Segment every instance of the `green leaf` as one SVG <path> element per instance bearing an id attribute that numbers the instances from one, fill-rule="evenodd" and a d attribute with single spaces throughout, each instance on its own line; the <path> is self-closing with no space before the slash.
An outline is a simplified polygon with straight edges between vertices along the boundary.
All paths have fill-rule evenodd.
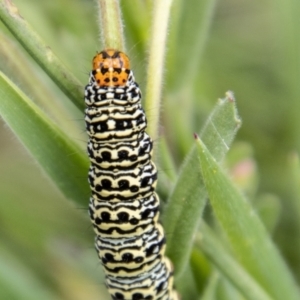
<path id="1" fill-rule="evenodd" d="M 187 82 L 190 86 L 194 83 L 195 77 L 199 70 L 199 66 L 207 39 L 211 22 L 213 18 L 213 15 L 216 2 L 215 0 L 203 0 L 199 2 L 198 0 L 189 0 L 188 6 L 184 0 L 175 0 L 171 14 L 171 21 L 170 36 L 168 45 L 167 66 L 167 84 L 173 88 L 178 89 L 186 87 Z"/>
<path id="2" fill-rule="evenodd" d="M 63 96 L 59 93 L 62 97 L 59 97 L 51 87 L 47 86 L 45 81 L 41 77 L 41 73 L 36 70 L 29 62 L 26 56 L 8 36 L 0 33 L 0 68 L 13 82 L 17 82 L 21 85 L 24 92 L 28 95 L 30 95 L 33 100 L 40 108 L 56 122 L 65 129 L 73 133 L 78 129 L 75 124 L 70 122 L 69 119 L 75 119 L 73 114 L 75 108 L 77 115 L 79 111 L 76 108 L 69 105 L 69 107 L 64 106 L 65 102 L 61 101 Z"/>
<path id="3" fill-rule="evenodd" d="M 209 281 L 203 294 L 201 298 L 199 299 L 204 300 L 215 300 L 216 298 L 216 291 L 219 280 L 219 275 L 216 271 L 214 272 L 213 272 L 209 279 Z"/>
<path id="4" fill-rule="evenodd" d="M 201 293 L 204 290 L 205 286 L 210 283 L 208 283 L 210 275 L 212 270 L 211 265 L 210 263 L 202 252 L 198 248 L 194 247 L 193 246 L 192 252 L 190 258 L 190 267 L 193 273 L 195 282 L 199 292 Z"/>
<path id="5" fill-rule="evenodd" d="M 299 155 L 295 152 L 294 152 L 289 155 L 288 160 L 288 165 L 291 176 L 290 180 L 291 182 L 292 196 L 293 194 L 292 201 L 293 209 L 297 216 L 296 221 L 297 219 L 297 226 L 300 230 L 300 162 Z"/>
<path id="6" fill-rule="evenodd" d="M 200 228 L 200 233 L 197 237 L 196 244 L 221 273 L 244 295 L 246 299 L 253 300 L 271 300 L 270 296 L 266 293 L 256 281 L 250 276 L 228 252 L 228 250 L 219 242 L 218 238 L 208 226 L 202 221 Z"/>
<path id="7" fill-rule="evenodd" d="M 63 64 L 52 51 L 35 32 L 19 13 L 17 7 L 10 1 L 0 0 L 0 19 L 27 51 L 61 89 L 73 102 L 80 110 L 84 110 L 84 104 L 81 100 L 83 97 L 83 89 L 80 83 L 68 69 Z"/>
<path id="8" fill-rule="evenodd" d="M 183 299 L 197 299 L 199 293 L 197 288 L 195 280 L 193 275 L 194 275 L 192 271 L 189 266 L 184 270 L 184 276 L 183 274 L 184 280 L 182 280 L 175 285 L 176 290 L 177 290 L 182 298 Z"/>
<path id="9" fill-rule="evenodd" d="M 130 54 L 134 57 L 138 56 L 138 61 L 142 61 L 144 57 L 143 55 L 140 55 L 145 53 L 148 42 L 149 27 L 151 26 L 152 7 L 154 3 L 152 1 L 147 4 L 147 1 L 133 0 L 129 2 L 127 1 L 122 1 L 122 10 L 124 19 L 126 26 L 126 36 L 135 47 L 130 49 Z"/>
<path id="10" fill-rule="evenodd" d="M 175 266 L 175 274 L 178 279 L 187 263 L 190 255 L 193 241 L 193 237 L 198 227 L 202 212 L 206 202 L 206 194 L 200 170 L 196 167 L 198 163 L 196 147 L 193 147 L 187 157 L 181 168 L 174 190 L 172 191 L 163 221 L 164 226 L 167 237 L 167 255 L 173 262 Z M 231 93 L 227 93 L 226 98 L 219 101 L 212 113 L 209 117 L 202 133 L 203 138 L 209 146 L 215 157 L 219 161 L 223 158 L 229 147 L 240 124 L 237 114 L 234 100 Z"/>
<path id="11" fill-rule="evenodd" d="M 54 299 L 58 296 L 51 290 L 50 286 L 44 285 L 38 276 L 21 263 L 18 258 L 14 257 L 11 253 L 7 253 L 2 249 L 0 253 L 0 275 L 1 299 L 11 299 L 34 300 L 42 299 L 49 300 Z"/>
<path id="12" fill-rule="evenodd" d="M 276 195 L 270 194 L 263 194 L 258 197 L 253 203 L 256 210 L 261 220 L 268 231 L 269 231 L 271 235 L 274 231 L 279 222 L 282 210 L 282 206 L 280 200 Z"/>
<path id="13" fill-rule="evenodd" d="M 241 295 L 234 287 L 230 282 L 223 277 L 220 277 L 219 280 L 217 289 L 216 294 L 216 299 L 221 300 L 245 300 L 245 298 L 241 296 Z"/>
<path id="14" fill-rule="evenodd" d="M 171 156 L 171 152 L 169 148 L 165 138 L 163 137 L 161 137 L 159 143 L 159 157 L 158 157 L 160 169 L 162 169 L 171 181 L 174 182 L 176 179 L 176 167 L 174 162 Z"/>
<path id="15" fill-rule="evenodd" d="M 85 206 L 88 200 L 89 190 L 87 181 L 85 178 L 88 171 L 88 161 L 87 157 L 80 148 L 49 119 L 36 105 L 32 103 L 28 97 L 7 78 L 4 74 L 0 73 L 0 111 L 1 115 L 4 120 L 14 132 L 25 146 L 63 193 L 68 198 L 80 204 Z"/>
<path id="16" fill-rule="evenodd" d="M 217 219 L 225 232 L 231 246 L 239 262 L 249 273 L 266 291 L 272 298 L 280 300 L 285 299 L 293 300 L 300 299 L 300 296 L 296 284 L 289 271 L 271 240 L 266 230 L 254 210 L 249 203 L 233 185 L 230 180 L 224 173 L 208 150 L 200 139 L 197 139 L 197 147 L 200 160 L 201 169 L 205 184 L 209 197 L 211 203 Z"/>

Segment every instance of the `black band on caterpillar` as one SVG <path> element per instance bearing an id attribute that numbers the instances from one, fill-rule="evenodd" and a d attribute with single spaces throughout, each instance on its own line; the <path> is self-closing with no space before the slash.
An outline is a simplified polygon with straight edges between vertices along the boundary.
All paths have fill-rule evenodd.
<path id="1" fill-rule="evenodd" d="M 96 235 L 96 250 L 104 268 L 107 288 L 113 300 L 179 300 L 178 294 L 173 290 L 173 274 L 171 262 L 164 256 L 165 248 L 165 242 L 164 231 L 158 220 L 159 216 L 159 199 L 155 191 L 157 176 L 157 169 L 151 160 L 153 141 L 144 131 L 147 125 L 145 114 L 141 105 L 141 92 L 130 69 L 128 56 L 119 51 L 110 49 L 101 52 L 93 58 L 93 70 L 90 75 L 90 80 L 85 89 L 85 102 L 87 107 L 85 111 L 86 128 L 89 138 L 87 149 L 91 164 L 89 172 L 89 181 L 92 193 L 90 200 L 89 213 Z"/>

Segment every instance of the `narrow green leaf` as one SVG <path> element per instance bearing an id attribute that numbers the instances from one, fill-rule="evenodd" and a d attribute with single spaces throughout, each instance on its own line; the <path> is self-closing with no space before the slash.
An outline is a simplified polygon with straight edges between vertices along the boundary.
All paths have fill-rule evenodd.
<path id="1" fill-rule="evenodd" d="M 158 179 L 156 190 L 160 197 L 161 203 L 160 207 L 162 212 L 164 211 L 164 206 L 167 202 L 167 198 L 169 197 L 170 191 L 171 190 L 172 190 L 174 186 L 174 182 L 170 180 L 170 179 L 167 175 L 163 170 L 159 170 L 159 181 Z"/>
<path id="2" fill-rule="evenodd" d="M 167 66 L 167 84 L 176 89 L 186 87 L 187 82 L 191 85 L 193 85 L 195 77 L 199 69 L 199 66 L 204 48 L 208 35 L 210 26 L 213 16 L 216 0 L 190 0 L 189 1 L 188 6 L 184 0 L 175 0 L 171 14 L 171 22 L 170 35 L 168 47 Z"/>
<path id="3" fill-rule="evenodd" d="M 209 280 L 208 280 L 212 272 L 211 264 L 210 263 L 205 256 L 202 251 L 194 246 L 191 253 L 190 260 L 190 267 L 193 273 L 194 279 L 196 283 L 197 288 L 200 293 L 204 290 L 207 285 Z"/>
<path id="4" fill-rule="evenodd" d="M 48 300 L 55 299 L 59 296 L 51 290 L 50 286 L 45 285 L 39 276 L 31 270 L 27 268 L 19 259 L 19 257 L 15 257 L 12 253 L 10 253 L 3 249 L 1 249 L 0 254 L 0 283 L 1 299 L 11 299 L 34 300 L 40 300 L 38 299 Z M 5 292 L 9 294 L 9 298 L 5 298 Z"/>
<path id="5" fill-rule="evenodd" d="M 290 171 L 291 177 L 291 185 L 293 197 L 292 200 L 293 207 L 295 210 L 296 215 L 297 213 L 297 225 L 300 230 L 300 162 L 299 155 L 295 152 L 294 152 L 289 155 L 288 160 L 288 166 Z"/>
<path id="6" fill-rule="evenodd" d="M 80 204 L 85 206 L 88 200 L 89 190 L 86 175 L 88 171 L 88 161 L 87 157 L 79 147 L 65 134 L 34 104 L 30 101 L 22 91 L 11 82 L 4 74 L 0 73 L 0 111 L 1 115 L 4 120 L 14 132 L 29 151 L 64 194 L 68 198 Z"/>
<path id="7" fill-rule="evenodd" d="M 278 66 L 277 73 L 285 87 L 285 95 L 290 101 L 288 106 L 293 108 L 289 112 L 289 119 L 287 123 L 289 127 L 289 134 L 291 134 L 292 145 L 299 153 L 300 149 L 300 120 L 299 116 L 300 104 L 299 100 L 300 94 L 300 87 L 299 83 L 300 71 L 300 28 L 299 24 L 300 2 L 296 0 L 287 0 L 283 1 L 279 0 L 275 0 L 273 4 L 275 9 L 274 14 L 278 16 L 276 23 L 277 27 L 274 27 L 277 33 L 278 38 L 280 42 L 281 57 L 285 59 L 279 59 L 275 62 Z"/>
<path id="8" fill-rule="evenodd" d="M 197 138 L 197 147 L 200 160 L 201 169 L 205 185 L 208 192 L 210 201 L 214 210 L 216 216 L 227 236 L 231 246 L 239 262 L 266 291 L 274 299 L 280 300 L 285 299 L 293 300 L 300 299 L 300 296 L 296 284 L 289 271 L 271 240 L 266 230 L 249 203 L 233 185 L 230 180 L 222 171 L 213 157 L 209 152 L 201 140 Z"/>
<path id="9" fill-rule="evenodd" d="M 63 64 L 51 50 L 42 40 L 19 13 L 18 8 L 10 1 L 0 0 L 0 19 L 33 58 L 45 71 L 52 79 L 80 110 L 84 110 L 84 104 L 82 100 L 83 96 L 83 89 L 81 84 L 67 68 Z"/>
<path id="10" fill-rule="evenodd" d="M 196 167 L 198 163 L 196 147 L 193 147 L 187 157 L 181 168 L 175 187 L 170 196 L 163 220 L 164 227 L 167 237 L 167 256 L 171 258 L 175 266 L 175 274 L 178 279 L 187 263 L 190 255 L 193 241 L 193 237 L 198 227 L 202 212 L 206 202 L 206 194 L 200 170 Z M 211 114 L 208 119 L 201 135 L 209 146 L 216 160 L 220 161 L 228 150 L 231 143 L 240 124 L 232 94 L 228 92 L 225 99 L 220 100 Z"/>
<path id="11" fill-rule="evenodd" d="M 24 92 L 28 95 L 30 95 L 34 102 L 41 108 L 54 120 L 62 127 L 74 133 L 79 128 L 76 128 L 75 123 L 71 123 L 69 120 L 73 118 L 72 114 L 73 110 L 67 109 L 63 104 L 60 98 L 55 96 L 55 92 L 49 87 L 45 83 L 41 78 L 40 72 L 36 72 L 36 68 L 33 68 L 32 64 L 29 63 L 27 58 L 24 54 L 9 37 L 3 34 L 0 34 L 0 69 L 14 82 L 20 82 Z"/>
<path id="12" fill-rule="evenodd" d="M 270 300 L 272 299 L 250 275 L 245 271 L 233 257 L 229 254 L 227 249 L 219 242 L 218 237 L 214 235 L 213 231 L 203 222 L 201 222 L 200 231 L 196 239 L 196 246 L 198 246 L 208 258 L 223 275 L 244 295 L 246 299 L 253 300 Z"/>
<path id="13" fill-rule="evenodd" d="M 136 61 L 141 61 L 144 59 L 144 55 L 148 43 L 148 39 L 149 29 L 151 24 L 150 22 L 152 15 L 152 7 L 154 3 L 152 0 L 147 2 L 148 1 L 133 0 L 129 1 L 122 1 L 122 10 L 124 19 L 126 26 L 126 35 L 128 44 L 134 45 L 134 47 L 130 48 L 130 53 L 132 57 L 135 57 Z"/>
<path id="14" fill-rule="evenodd" d="M 197 299 L 197 298 L 199 294 L 193 274 L 189 266 L 184 270 L 184 274 L 183 276 L 184 280 L 182 280 L 175 285 L 176 290 L 177 290 L 182 298 L 183 299 Z"/>
<path id="15" fill-rule="evenodd" d="M 204 292 L 202 296 L 199 300 L 215 300 L 216 298 L 216 291 L 219 280 L 219 275 L 217 271 L 213 272 L 209 279 L 209 281 Z"/>
<path id="16" fill-rule="evenodd" d="M 275 195 L 271 194 L 263 194 L 258 197 L 253 203 L 256 210 L 261 220 L 266 228 L 271 235 L 274 231 L 279 222 L 282 210 L 282 205 L 279 198 Z"/>
<path id="17" fill-rule="evenodd" d="M 225 278 L 220 276 L 216 293 L 216 299 L 221 300 L 245 300 L 245 298 L 241 296 L 241 295 L 238 290 L 234 288 L 234 286 Z"/>
<path id="18" fill-rule="evenodd" d="M 171 181 L 174 182 L 176 179 L 176 167 L 174 162 L 171 156 L 171 153 L 165 138 L 163 137 L 161 137 L 159 143 L 159 155 L 158 160 L 159 158 L 159 163 L 160 169 L 162 169 Z"/>

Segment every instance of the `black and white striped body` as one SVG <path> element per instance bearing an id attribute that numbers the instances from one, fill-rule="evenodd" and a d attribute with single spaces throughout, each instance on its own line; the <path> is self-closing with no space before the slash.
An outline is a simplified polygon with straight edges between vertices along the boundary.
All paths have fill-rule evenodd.
<path id="1" fill-rule="evenodd" d="M 89 181 L 92 193 L 90 200 L 89 212 L 96 235 L 96 248 L 104 269 L 108 291 L 114 300 L 178 300 L 177 294 L 173 289 L 173 282 L 172 267 L 169 259 L 164 256 L 165 248 L 165 239 L 163 229 L 158 220 L 159 216 L 159 199 L 155 191 L 157 176 L 157 170 L 151 159 L 153 141 L 145 132 L 147 124 L 145 114 L 141 105 L 141 92 L 133 76 L 132 71 L 128 70 L 128 80 L 124 86 L 100 86 L 95 77 L 95 71 L 90 74 L 90 81 L 85 90 L 85 102 L 87 107 L 85 111 L 85 117 L 87 132 L 89 137 L 88 146 L 88 153 L 91 163 L 89 174 Z"/>

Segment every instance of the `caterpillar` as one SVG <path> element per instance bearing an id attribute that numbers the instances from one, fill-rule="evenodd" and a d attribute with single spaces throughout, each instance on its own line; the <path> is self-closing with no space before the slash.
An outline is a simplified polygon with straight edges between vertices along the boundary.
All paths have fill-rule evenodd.
<path id="1" fill-rule="evenodd" d="M 162 226 L 159 222 L 159 198 L 155 191 L 157 179 L 157 171 L 152 159 L 153 142 L 146 132 L 147 122 L 144 111 L 141 105 L 141 92 L 130 68 L 129 58 L 122 52 L 110 48 L 97 54 L 93 59 L 93 68 L 90 74 L 89 82 L 85 89 L 85 120 L 88 139 L 87 151 L 90 161 L 90 166 L 88 178 L 91 190 L 91 196 L 89 206 L 89 214 L 96 234 L 95 245 L 99 258 L 104 269 L 106 286 L 113 300 L 179 300 L 177 293 L 173 288 L 173 268 L 169 259 L 164 255 L 165 249 L 165 236 Z"/>

